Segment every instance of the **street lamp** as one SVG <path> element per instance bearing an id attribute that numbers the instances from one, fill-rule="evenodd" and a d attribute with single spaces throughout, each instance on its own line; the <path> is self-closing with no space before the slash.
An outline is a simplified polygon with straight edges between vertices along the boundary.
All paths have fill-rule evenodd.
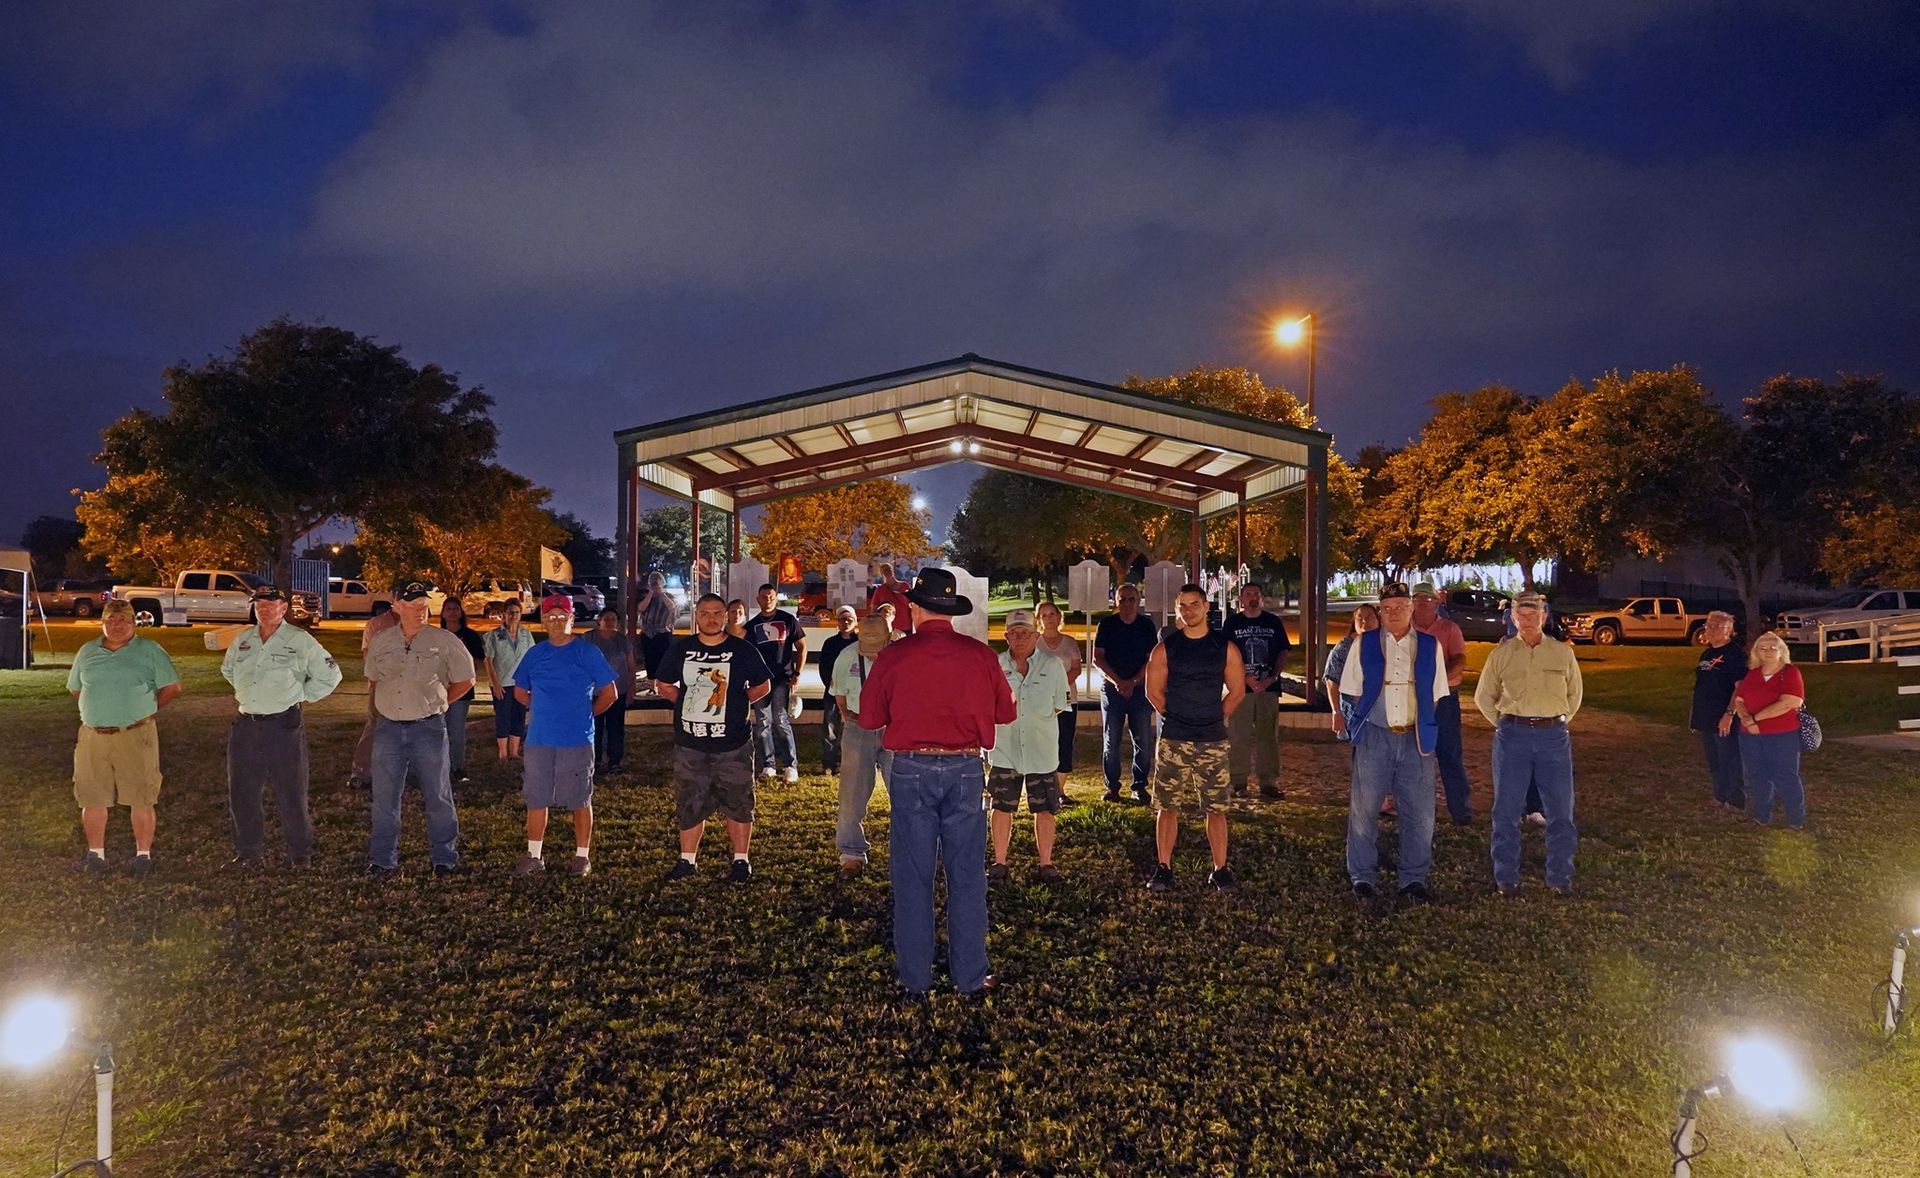
<path id="1" fill-rule="evenodd" d="M 70 1040 L 74 1031 L 71 1003 L 46 995 L 33 995 L 17 1002 L 0 1025 L 0 1064 L 24 1070 L 35 1069 L 54 1059 Z M 112 1148 L 112 1090 L 114 1065 L 108 1044 L 102 1042 L 92 1065 L 96 1091 L 96 1156 L 59 1172 L 64 1175 L 89 1166 L 98 1174 L 109 1174 Z"/>
<path id="2" fill-rule="evenodd" d="M 1288 349 L 1298 347 L 1304 339 L 1308 354 L 1307 377 L 1307 406 L 1310 416 L 1315 414 L 1315 375 L 1317 343 L 1317 318 L 1310 313 L 1297 318 L 1278 321 L 1273 327 L 1273 336 L 1277 344 Z"/>
<path id="3" fill-rule="evenodd" d="M 1806 1098 L 1806 1085 L 1797 1063 L 1784 1045 L 1765 1035 L 1748 1035 L 1728 1044 L 1725 1072 L 1713 1080 L 1688 1090 L 1680 1103 L 1676 1128 L 1670 1140 L 1674 1157 L 1671 1173 L 1677 1178 L 1691 1178 L 1691 1161 L 1705 1152 L 1704 1143 L 1696 1150 L 1696 1130 L 1700 1101 L 1733 1093 L 1764 1111 L 1780 1114 L 1802 1105 Z"/>

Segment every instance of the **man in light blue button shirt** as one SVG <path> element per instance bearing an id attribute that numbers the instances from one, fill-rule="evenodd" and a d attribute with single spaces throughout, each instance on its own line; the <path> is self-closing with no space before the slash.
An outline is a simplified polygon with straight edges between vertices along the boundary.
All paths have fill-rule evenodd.
<path id="1" fill-rule="evenodd" d="M 1062 800 L 1057 771 L 1060 759 L 1057 715 L 1071 708 L 1069 679 L 1062 659 L 1036 656 L 1038 635 L 1031 612 L 1017 609 L 1008 615 L 1005 627 L 1007 650 L 998 657 L 1015 702 L 1018 716 L 1013 723 L 997 725 L 989 762 L 988 791 L 993 802 L 990 824 L 994 861 L 987 874 L 992 882 L 1004 881 L 1009 875 L 1007 859 L 1014 817 L 1023 791 L 1033 818 L 1038 862 L 1033 878 L 1042 882 L 1057 882 L 1059 873 L 1052 863 L 1056 813 Z"/>
<path id="2" fill-rule="evenodd" d="M 284 621 L 288 606 L 284 592 L 271 584 L 254 590 L 253 607 L 257 622 L 240 633 L 226 651 L 220 670 L 234 688 L 238 710 L 228 740 L 229 809 L 236 853 L 230 868 L 256 870 L 262 863 L 264 838 L 263 788 L 270 783 L 275 793 L 291 865 L 298 871 L 311 866 L 313 831 L 308 809 L 308 753 L 301 707 L 328 697 L 341 682 L 341 670 L 312 635 Z"/>

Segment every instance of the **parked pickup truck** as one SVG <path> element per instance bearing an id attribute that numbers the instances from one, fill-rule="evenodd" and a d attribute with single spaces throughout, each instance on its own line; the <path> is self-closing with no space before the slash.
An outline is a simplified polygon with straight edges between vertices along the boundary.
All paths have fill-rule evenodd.
<path id="1" fill-rule="evenodd" d="M 129 601 L 133 604 L 136 625 L 155 625 L 164 622 L 167 609 L 184 610 L 186 622 L 249 622 L 252 613 L 251 596 L 253 589 L 264 582 L 256 575 L 228 570 L 189 570 L 179 573 L 172 588 L 131 585 L 114 585 L 111 591 L 112 599 Z M 289 607 L 289 618 L 302 621 L 316 615 L 318 607 L 317 594 L 293 592 Z"/>
<path id="2" fill-rule="evenodd" d="M 1889 620 L 1904 614 L 1920 614 L 1920 589 L 1855 589 L 1844 591 L 1816 608 L 1785 610 L 1775 620 L 1775 628 L 1792 644 L 1817 644 L 1822 624 L 1827 625 L 1829 639 L 1847 640 L 1858 637 L 1868 629 L 1866 624 L 1875 620 Z M 1862 622 L 1858 628 L 1837 629 L 1835 623 Z"/>
<path id="3" fill-rule="evenodd" d="M 1614 645 L 1625 641 L 1672 642 L 1689 642 L 1695 645 L 1705 645 L 1706 614 L 1689 613 L 1681 599 L 1670 597 L 1641 597 L 1628 600 L 1618 608 L 1571 614 L 1567 620 L 1568 637 L 1575 641 L 1589 640 L 1598 645 Z"/>
<path id="4" fill-rule="evenodd" d="M 38 591 L 35 595 L 35 606 L 43 615 L 68 614 L 80 619 L 91 618 L 99 613 L 109 586 L 109 582 L 93 580 L 63 580 L 55 581 L 51 588 Z"/>
<path id="5" fill-rule="evenodd" d="M 355 578 L 330 578 L 328 582 L 328 615 L 335 617 L 371 617 L 376 602 L 384 601 L 391 605 L 393 598 L 392 592 L 375 592 L 366 581 Z"/>

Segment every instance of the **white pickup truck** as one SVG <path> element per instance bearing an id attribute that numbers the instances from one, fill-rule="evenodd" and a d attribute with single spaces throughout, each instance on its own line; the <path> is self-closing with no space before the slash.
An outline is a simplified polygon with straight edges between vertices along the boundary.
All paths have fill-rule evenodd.
<path id="1" fill-rule="evenodd" d="M 155 625 L 164 623 L 168 611 L 182 611 L 187 622 L 245 623 L 251 618 L 251 595 L 254 588 L 266 582 L 253 574 L 221 569 L 201 569 L 180 572 L 172 588 L 131 585 L 113 585 L 110 598 L 132 602 L 136 625 Z M 295 620 L 307 619 L 317 604 L 312 594 L 290 594 L 289 617 Z"/>

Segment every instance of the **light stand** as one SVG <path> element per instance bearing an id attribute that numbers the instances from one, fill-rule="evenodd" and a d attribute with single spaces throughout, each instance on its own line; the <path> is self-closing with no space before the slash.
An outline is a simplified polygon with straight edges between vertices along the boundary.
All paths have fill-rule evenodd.
<path id="1" fill-rule="evenodd" d="M 1670 1140 L 1673 1153 L 1672 1174 L 1677 1178 L 1692 1178 L 1691 1161 L 1706 1151 L 1706 1138 L 1696 1133 L 1701 1101 L 1734 1093 L 1761 1109 L 1778 1114 L 1800 1105 L 1805 1099 L 1804 1081 L 1794 1060 L 1776 1040 L 1753 1034 L 1729 1043 L 1725 1073 L 1706 1083 L 1687 1090 L 1679 1106 L 1676 1126 Z"/>
<path id="2" fill-rule="evenodd" d="M 1678 1122 L 1671 1139 L 1674 1159 L 1671 1172 L 1674 1178 L 1691 1178 L 1691 1160 L 1705 1150 L 1695 1148 L 1699 1104 L 1701 1100 L 1722 1095 L 1722 1086 L 1729 1083 L 1723 1076 L 1709 1083 L 1690 1089 L 1683 1096 L 1678 1112 Z"/>
<path id="3" fill-rule="evenodd" d="M 1903 978 L 1907 952 L 1912 938 L 1920 933 L 1920 928 L 1899 931 L 1895 938 L 1886 999 L 1883 1015 L 1883 1031 L 1890 1036 L 1897 1030 L 1904 1016 L 1904 995 Z"/>
<path id="4" fill-rule="evenodd" d="M 27 1070 L 39 1067 L 56 1058 L 72 1037 L 72 1013 L 69 1003 L 46 996 L 33 996 L 19 1002 L 9 1011 L 0 1030 L 0 1062 Z M 112 1097 L 114 1064 L 109 1043 L 101 1042 L 91 1065 L 96 1095 L 96 1156 L 60 1169 L 58 1143 L 55 1150 L 56 1178 L 86 1170 L 111 1178 L 110 1164 L 113 1150 Z"/>

